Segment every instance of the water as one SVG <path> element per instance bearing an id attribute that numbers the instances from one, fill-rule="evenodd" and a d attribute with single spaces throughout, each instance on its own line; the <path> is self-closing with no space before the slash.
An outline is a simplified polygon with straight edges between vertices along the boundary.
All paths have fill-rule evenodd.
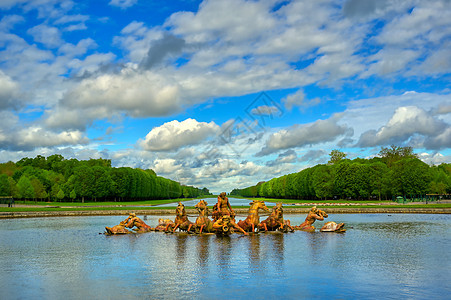
<path id="1" fill-rule="evenodd" d="M 194 207 L 200 200 L 204 200 L 207 202 L 208 206 L 212 206 L 218 202 L 217 198 L 206 198 L 204 199 L 196 199 L 184 201 L 182 201 L 185 207 Z M 253 201 L 248 199 L 233 198 L 229 198 L 229 202 L 232 206 L 236 207 L 235 206 L 239 207 L 240 206 L 245 207 L 249 207 L 249 203 Z M 177 207 L 178 203 L 179 202 L 172 202 L 174 203 L 170 203 L 158 205 L 156 206 L 160 207 Z"/>
<path id="2" fill-rule="evenodd" d="M 170 234 L 155 232 L 137 235 L 107 236 L 98 234 L 106 227 L 119 223 L 126 216 L 40 218 L 0 220 L 0 299 L 146 299 L 150 298 L 169 299 L 244 299 L 306 298 L 361 299 L 448 299 L 451 292 L 450 277 L 451 219 L 449 215 L 385 214 L 339 215 L 329 215 L 330 221 L 345 222 L 349 228 L 345 234 L 297 232 L 292 233 L 264 233 L 247 236 L 236 234 L 231 236 Z M 304 221 L 305 215 L 286 215 L 296 225 Z M 155 227 L 159 216 L 148 216 L 146 222 Z M 316 222 L 318 228 L 325 222 Z"/>

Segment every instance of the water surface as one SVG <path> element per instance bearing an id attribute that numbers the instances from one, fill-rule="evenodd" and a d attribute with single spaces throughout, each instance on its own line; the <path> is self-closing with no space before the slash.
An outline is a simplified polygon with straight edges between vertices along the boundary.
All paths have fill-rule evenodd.
<path id="1" fill-rule="evenodd" d="M 194 207 L 200 200 L 204 200 L 206 201 L 208 206 L 212 206 L 218 202 L 217 198 L 207 198 L 203 199 L 196 199 L 184 201 L 181 202 L 187 207 Z M 233 206 L 238 206 L 248 207 L 252 200 L 247 199 L 235 198 L 229 198 L 229 203 Z M 174 203 L 170 203 L 158 205 L 155 206 L 162 207 L 177 207 L 178 203 L 179 202 L 172 202 Z M 269 203 L 267 202 L 265 201 L 265 203 Z"/>
<path id="2" fill-rule="evenodd" d="M 0 221 L 0 299 L 144 299 L 148 298 L 179 299 L 266 299 L 283 298 L 400 299 L 448 299 L 451 292 L 450 279 L 451 218 L 447 215 L 387 214 L 368 214 L 356 215 L 337 214 L 328 216 L 330 221 L 345 222 L 349 228 L 345 234 L 296 232 L 292 233 L 257 234 L 250 236 L 235 234 L 229 237 L 206 235 L 169 234 L 154 232 L 137 235 L 107 236 L 98 234 L 107 226 L 118 224 L 123 218 L 119 216 L 13 219 Z M 300 224 L 306 215 L 285 215 L 295 224 Z M 146 222 L 154 227 L 157 223 L 158 216 L 149 216 Z M 325 222 L 316 222 L 318 228 Z"/>

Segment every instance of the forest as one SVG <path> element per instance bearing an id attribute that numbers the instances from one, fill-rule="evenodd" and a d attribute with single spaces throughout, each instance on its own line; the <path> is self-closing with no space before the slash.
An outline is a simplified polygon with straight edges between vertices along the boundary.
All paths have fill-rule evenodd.
<path id="1" fill-rule="evenodd" d="M 56 154 L 46 158 L 39 155 L 34 158 L 23 158 L 17 162 L 9 162 L 0 164 L 0 197 L 11 197 L 18 199 L 41 201 L 71 201 L 75 202 L 96 201 L 127 201 L 197 197 L 210 194 L 207 188 L 200 189 L 195 187 L 182 185 L 178 182 L 166 178 L 160 177 L 151 169 L 144 170 L 136 168 L 123 167 L 115 168 L 111 166 L 111 160 L 105 159 L 92 159 L 81 161 L 74 159 L 66 159 L 60 155 Z"/>
<path id="2" fill-rule="evenodd" d="M 397 197 L 413 198 L 428 195 L 449 195 L 451 191 L 451 164 L 441 164 L 437 166 L 430 166 L 420 160 L 410 147 L 400 147 L 392 145 L 388 148 L 381 148 L 378 156 L 370 159 L 355 158 L 351 160 L 346 158 L 346 154 L 338 150 L 333 150 L 330 154 L 330 161 L 326 164 L 322 164 L 264 182 L 260 182 L 254 186 L 232 190 L 230 194 L 246 197 L 257 197 L 295 199 L 314 199 L 391 200 Z"/>

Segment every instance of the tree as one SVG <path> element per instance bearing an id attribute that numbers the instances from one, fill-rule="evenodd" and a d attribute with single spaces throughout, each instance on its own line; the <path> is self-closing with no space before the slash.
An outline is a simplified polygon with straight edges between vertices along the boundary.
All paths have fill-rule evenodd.
<path id="1" fill-rule="evenodd" d="M 17 184 L 18 190 L 21 198 L 28 199 L 33 199 L 35 198 L 35 194 L 34 189 L 28 177 L 24 176 L 21 176 Z"/>
<path id="2" fill-rule="evenodd" d="M 57 195 L 57 198 L 61 201 L 65 198 L 65 194 L 64 194 L 63 190 L 60 189 Z"/>
<path id="3" fill-rule="evenodd" d="M 396 194 L 405 196 L 410 195 L 415 195 L 426 194 L 430 187 L 430 178 L 429 167 L 427 164 L 416 158 L 406 158 L 401 160 L 400 160 L 393 164 L 391 176 L 391 183 L 393 187 L 393 192 Z"/>
<path id="4" fill-rule="evenodd" d="M 338 150 L 334 149 L 334 151 L 333 149 L 329 155 L 330 157 L 328 164 L 330 165 L 333 165 L 340 162 L 345 159 L 346 159 L 347 154 Z"/>
<path id="5" fill-rule="evenodd" d="M 11 190 L 10 185 L 8 180 L 8 176 L 5 174 L 1 174 L 0 177 L 0 196 L 10 196 L 11 194 Z"/>
<path id="6" fill-rule="evenodd" d="M 43 199 L 48 197 L 48 193 L 47 193 L 43 184 L 36 178 L 32 178 L 30 181 L 31 185 L 33 186 L 35 197 L 39 199 Z"/>
<path id="7" fill-rule="evenodd" d="M 89 167 L 85 165 L 82 165 L 74 169 L 74 173 L 68 181 L 72 183 L 75 189 L 77 195 L 82 198 L 83 203 L 86 197 L 93 197 L 94 190 L 95 178 L 93 170 Z"/>
<path id="8" fill-rule="evenodd" d="M 379 153 L 379 155 L 384 161 L 387 165 L 389 167 L 391 167 L 395 162 L 405 158 L 417 158 L 417 155 L 413 152 L 413 148 L 411 147 L 403 147 L 399 146 L 391 145 L 391 148 L 386 148 L 382 147 Z"/>
<path id="9" fill-rule="evenodd" d="M 73 202 L 76 198 L 76 193 L 74 188 L 70 193 L 69 197 L 70 197 Z"/>
<path id="10" fill-rule="evenodd" d="M 333 190 L 333 174 L 332 176 L 331 168 L 325 165 L 317 165 L 312 175 L 312 184 L 315 191 L 315 196 L 321 199 L 325 199 L 329 198 L 333 196 L 332 192 Z"/>

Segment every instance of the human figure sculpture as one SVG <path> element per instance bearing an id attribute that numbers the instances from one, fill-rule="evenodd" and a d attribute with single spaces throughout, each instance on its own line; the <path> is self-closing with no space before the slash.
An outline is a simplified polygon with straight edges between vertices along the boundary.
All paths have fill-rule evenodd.
<path id="1" fill-rule="evenodd" d="M 338 233 L 345 232 L 346 230 L 344 227 L 345 224 L 344 223 L 340 223 L 338 224 L 334 222 L 326 222 L 320 230 L 322 232 L 334 232 Z"/>
<path id="2" fill-rule="evenodd" d="M 158 218 L 158 225 L 153 229 L 156 231 L 165 231 L 168 225 L 170 227 L 172 226 L 170 225 L 175 226 L 173 221 L 172 220 L 160 218 L 159 220 Z"/>
<path id="3" fill-rule="evenodd" d="M 269 211 L 264 202 L 259 200 L 254 200 L 254 201 L 250 203 L 250 206 L 248 216 L 245 220 L 242 220 L 237 223 L 237 225 L 247 232 L 254 232 L 258 225 L 260 221 L 259 218 L 259 210 L 262 209 L 266 211 Z"/>
<path id="4" fill-rule="evenodd" d="M 291 225 L 291 224 L 290 220 L 284 220 L 283 215 L 283 210 L 282 203 L 280 202 L 273 207 L 271 215 L 266 219 L 258 224 L 257 230 L 262 231 L 260 230 L 268 231 L 272 231 L 279 230 L 284 232 L 288 232 L 288 230 L 289 230 L 293 231 L 294 229 Z"/>
<path id="5" fill-rule="evenodd" d="M 314 228 L 313 223 L 317 220 L 321 221 L 328 217 L 327 213 L 319 209 L 318 210 L 316 206 L 312 207 L 307 216 L 304 222 L 298 226 L 293 227 L 298 230 L 308 231 L 311 232 L 315 231 L 315 226 Z"/>
<path id="6" fill-rule="evenodd" d="M 215 221 L 225 215 L 229 215 L 233 220 L 235 217 L 235 213 L 232 208 L 227 197 L 225 192 L 222 192 L 218 197 L 218 201 L 213 208 L 213 218 Z"/>
<path id="7" fill-rule="evenodd" d="M 174 227 L 172 231 L 173 232 L 175 232 L 178 227 L 180 229 L 178 230 L 190 232 L 191 229 L 194 224 L 193 222 L 189 221 L 186 212 L 185 208 L 182 202 L 179 202 L 179 203 L 176 209 L 176 217 L 174 223 Z M 166 226 L 166 230 L 167 232 L 170 225 Z"/>
<path id="8" fill-rule="evenodd" d="M 233 232 L 233 228 L 241 232 L 245 235 L 248 235 L 248 233 L 235 223 L 232 218 L 228 215 L 224 215 L 213 224 L 213 228 L 217 234 L 223 235 L 227 235 Z"/>
<path id="9" fill-rule="evenodd" d="M 132 233 L 131 231 L 127 230 L 125 226 L 126 224 L 125 220 L 119 223 L 119 225 L 116 225 L 112 227 L 105 227 L 106 232 L 104 233 L 108 235 L 127 234 Z"/>
<path id="10" fill-rule="evenodd" d="M 125 227 L 129 228 L 133 228 L 134 231 L 138 233 L 143 233 L 148 232 L 154 230 L 142 220 L 138 217 L 137 217 L 135 213 L 130 213 L 127 219 L 124 220 L 126 223 Z"/>
<path id="11" fill-rule="evenodd" d="M 212 232 L 213 230 L 213 223 L 208 217 L 208 211 L 207 202 L 204 200 L 200 200 L 195 206 L 199 214 L 198 218 L 197 218 L 195 223 L 196 227 L 196 231 L 198 230 L 200 234 L 204 231 L 205 232 Z"/>

